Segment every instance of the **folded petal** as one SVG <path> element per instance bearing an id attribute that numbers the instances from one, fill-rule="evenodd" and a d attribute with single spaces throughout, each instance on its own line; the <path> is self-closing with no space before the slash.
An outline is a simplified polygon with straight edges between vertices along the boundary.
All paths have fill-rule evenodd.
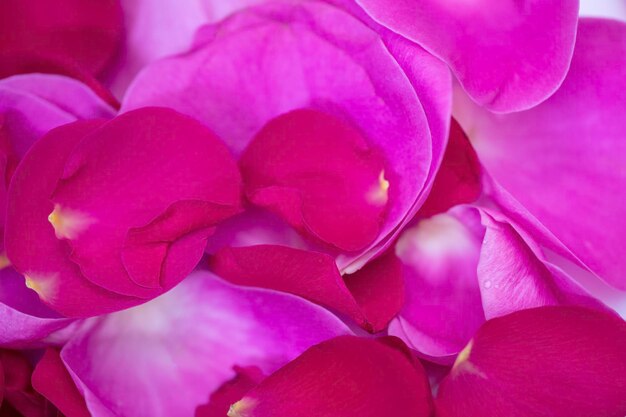
<path id="1" fill-rule="evenodd" d="M 545 307 L 521 311 L 489 321 L 482 326 L 459 356 L 451 372 L 440 385 L 436 402 L 437 416 L 444 417 L 466 416 L 473 417 L 507 416 L 515 417 L 622 417 L 626 412 L 626 323 L 612 314 L 576 307 Z"/>
<path id="2" fill-rule="evenodd" d="M 211 260 L 211 267 L 213 272 L 234 284 L 264 288 L 287 292 L 300 296 L 338 312 L 351 318 L 368 331 L 375 332 L 383 330 L 392 318 L 396 315 L 403 303 L 404 295 L 401 271 L 393 253 L 385 255 L 369 264 L 356 273 L 342 277 L 338 270 L 334 259 L 327 254 L 275 245 L 258 245 L 238 248 L 225 248 L 217 252 Z"/>
<path id="3" fill-rule="evenodd" d="M 497 112 L 517 111 L 531 107 L 546 99 L 559 87 L 569 67 L 575 40 L 578 11 L 578 0 L 547 0 L 501 1 L 477 0 L 461 2 L 450 0 L 356 0 L 371 17 L 384 26 L 418 44 L 447 62 L 469 95 L 479 104 Z"/>
<path id="4" fill-rule="evenodd" d="M 557 93 L 540 106 L 524 112 L 497 117 L 473 107 L 467 102 L 459 102 L 456 116 L 470 136 L 481 160 L 497 182 L 550 232 L 554 235 L 552 248 L 565 246 L 571 255 L 610 284 L 626 290 L 626 279 L 623 273 L 626 267 L 626 259 L 623 255 L 623 238 L 626 234 L 626 200 L 622 196 L 626 181 L 624 162 L 626 155 L 625 129 L 623 121 L 623 110 L 626 106 L 626 91 L 622 69 L 626 64 L 626 24 L 615 21 L 596 19 L 581 19 L 574 58 L 567 78 Z"/>
<path id="5" fill-rule="evenodd" d="M 431 415 L 430 388 L 423 368 L 402 342 L 395 338 L 367 339 L 345 336 L 327 341 L 313 347 L 266 379 L 231 406 L 228 417 L 259 417 L 290 416 L 313 417 L 371 417 L 388 416 L 426 417 Z"/>
<path id="6" fill-rule="evenodd" d="M 325 310 L 297 297 L 265 290 L 247 289 L 230 285 L 205 272 L 195 272 L 169 293 L 144 305 L 95 320 L 92 327 L 69 342 L 62 351 L 62 357 L 84 394 L 90 410 L 95 417 L 106 415 L 119 415 L 141 417 L 191 416 L 198 405 L 206 401 L 207 397 L 235 375 L 233 366 L 256 366 L 266 374 L 271 373 L 312 345 L 333 337 L 349 333 L 348 328 L 334 316 Z"/>

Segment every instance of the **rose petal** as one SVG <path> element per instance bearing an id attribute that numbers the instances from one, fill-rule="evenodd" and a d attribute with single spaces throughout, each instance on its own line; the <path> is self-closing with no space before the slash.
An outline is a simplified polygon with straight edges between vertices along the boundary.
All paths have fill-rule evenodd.
<path id="1" fill-rule="evenodd" d="M 371 417 L 388 416 L 426 417 L 431 415 L 430 391 L 424 370 L 417 360 L 412 357 L 410 351 L 397 338 L 367 339 L 346 336 L 333 339 L 313 347 L 263 381 L 232 406 L 228 415 L 232 417 L 264 417 L 277 416 L 326 417 Z"/>
<path id="2" fill-rule="evenodd" d="M 436 401 L 437 415 L 441 417 L 469 416 L 552 417 L 622 417 L 626 411 L 626 322 L 607 313 L 575 307 L 544 307 L 521 311 L 490 321 L 483 325 L 459 357 L 449 376 L 440 385 Z"/>
<path id="3" fill-rule="evenodd" d="M 198 407 L 196 410 L 195 417 L 224 417 L 228 412 L 231 405 L 240 399 L 252 389 L 258 385 L 264 378 L 263 373 L 258 368 L 254 367 L 240 368 L 235 366 L 236 377 L 225 383 L 211 395 L 209 403 Z"/>
<path id="4" fill-rule="evenodd" d="M 477 0 L 461 2 L 450 0 L 356 0 L 370 15 L 384 26 L 419 44 L 448 63 L 465 89 L 475 101 L 491 110 L 501 112 L 517 111 L 531 107 L 546 99 L 559 87 L 568 69 L 574 45 L 578 12 L 578 0 L 526 0 L 521 2 L 510 0 L 494 3 L 488 0 Z"/>
<path id="5" fill-rule="evenodd" d="M 384 217 L 385 209 L 390 198 L 389 183 L 385 178 L 385 165 L 378 152 L 368 146 L 367 140 L 352 126 L 328 114 L 308 109 L 300 109 L 277 117 L 264 126 L 247 147 L 240 162 L 248 197 L 252 203 L 277 213 L 291 225 L 315 238 L 348 252 L 362 249 L 378 236 Z"/>

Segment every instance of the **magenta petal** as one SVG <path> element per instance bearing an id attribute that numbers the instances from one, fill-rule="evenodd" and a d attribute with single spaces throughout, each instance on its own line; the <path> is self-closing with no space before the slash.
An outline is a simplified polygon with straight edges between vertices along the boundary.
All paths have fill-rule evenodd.
<path id="1" fill-rule="evenodd" d="M 43 301 L 66 315 L 80 315 L 106 304 L 117 302 L 116 309 L 130 306 L 131 298 L 115 297 L 112 293 L 98 288 L 83 278 L 77 266 L 67 258 L 68 251 L 64 242 L 56 238 L 54 229 L 47 219 L 54 207 L 48 199 L 56 184 L 56 179 L 61 175 L 65 159 L 79 140 L 87 133 L 96 129 L 105 122 L 101 121 L 78 122 L 55 129 L 35 144 L 20 165 L 13 178 L 9 194 L 5 240 L 7 254 L 16 269 L 29 277 L 29 286 L 36 289 Z M 22 237 L 29 236 L 29 240 Z"/>
<path id="2" fill-rule="evenodd" d="M 477 333 L 460 355 L 450 374 L 440 385 L 436 405 L 438 417 L 606 417 L 622 417 L 626 412 L 626 323 L 619 318 L 607 313 L 572 307 L 545 307 L 521 311 L 487 322 Z"/>
<path id="3" fill-rule="evenodd" d="M 240 162 L 248 197 L 254 204 L 265 207 L 278 214 L 295 228 L 313 237 L 347 252 L 362 249 L 377 237 L 383 222 L 385 209 L 389 200 L 389 183 L 385 178 L 385 165 L 378 152 L 368 146 L 367 140 L 352 126 L 328 114 L 308 109 L 300 109 L 277 117 L 264 126 L 247 147 Z"/>
<path id="4" fill-rule="evenodd" d="M 404 299 L 401 272 L 393 254 L 385 256 L 369 264 L 360 271 L 344 279 L 340 274 L 333 258 L 327 254 L 275 245 L 258 245 L 249 247 L 225 248 L 217 252 L 212 259 L 211 266 L 214 273 L 235 284 L 265 288 L 286 292 L 300 296 L 350 317 L 369 332 L 380 332 L 399 310 Z"/>
<path id="5" fill-rule="evenodd" d="M 312 347 L 296 359 L 267 378 L 249 392 L 239 401 L 231 406 L 229 416 L 242 417 L 264 417 L 287 416 L 312 417 L 373 417 L 390 416 L 427 417 L 431 415 L 430 388 L 423 368 L 402 342 L 395 338 L 365 339 L 354 337 L 339 337 Z"/>
<path id="6" fill-rule="evenodd" d="M 91 415 L 87 409 L 84 399 L 78 390 L 66 368 L 57 350 L 53 348 L 48 348 L 43 356 L 37 364 L 32 375 L 32 384 L 34 389 L 55 405 L 58 410 L 66 417 L 90 417 Z"/>
<path id="7" fill-rule="evenodd" d="M 621 289 L 626 289 L 626 259 L 623 255 L 624 237 L 626 233 L 626 199 L 622 197 L 626 182 L 623 165 L 626 158 L 626 130 L 623 120 L 626 97 L 623 69 L 626 64 L 626 24 L 615 21 L 596 19 L 581 19 L 577 44 L 570 72 L 559 91 L 543 104 L 529 111 L 496 117 L 460 101 L 457 115 L 465 130 L 473 132 L 470 136 L 482 161 L 491 175 L 556 237 L 558 247 L 563 245 L 587 267 L 609 283 Z"/>
<path id="8" fill-rule="evenodd" d="M 261 371 L 256 367 L 249 367 L 245 368 L 235 367 L 236 376 L 231 380 L 223 384 L 219 389 L 212 393 L 209 403 L 198 407 L 196 410 L 195 417 L 224 417 L 229 411 L 231 405 L 238 401 L 252 389 L 258 385 L 265 377 Z"/>
<path id="9" fill-rule="evenodd" d="M 94 320 L 93 327 L 69 342 L 62 351 L 62 357 L 84 393 L 90 410 L 95 417 L 115 415 L 146 417 L 192 416 L 197 406 L 206 401 L 209 395 L 235 376 L 233 366 L 257 366 L 265 373 L 270 374 L 312 345 L 333 337 L 350 333 L 347 327 L 331 313 L 300 298 L 271 291 L 231 286 L 205 272 L 196 272 L 167 294 L 141 306 Z"/>
<path id="10" fill-rule="evenodd" d="M 531 107 L 549 97 L 559 86 L 568 70 L 575 40 L 578 11 L 578 0 L 527 0 L 521 1 L 505 0 L 495 3 L 489 0 L 478 0 L 461 2 L 446 0 L 356 0 L 370 15 L 384 26 L 419 44 L 448 63 L 465 89 L 475 101 L 491 110 L 501 112 L 517 111 Z"/>

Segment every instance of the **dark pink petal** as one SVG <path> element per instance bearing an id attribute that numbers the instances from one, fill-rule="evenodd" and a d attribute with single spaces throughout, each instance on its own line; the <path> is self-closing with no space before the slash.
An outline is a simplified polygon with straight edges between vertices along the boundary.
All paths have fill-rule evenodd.
<path id="1" fill-rule="evenodd" d="M 430 194 L 419 212 L 419 216 L 426 217 L 445 212 L 456 205 L 473 202 L 478 199 L 482 190 L 481 179 L 481 167 L 475 152 L 465 133 L 456 120 L 452 119 L 450 130 L 450 135 L 444 158 L 435 178 Z"/>
<path id="2" fill-rule="evenodd" d="M 445 417 L 622 417 L 626 412 L 626 323 L 619 318 L 607 313 L 576 307 L 544 307 L 521 311 L 489 321 L 484 324 L 458 358 L 450 374 L 440 385 L 436 401 L 437 417 Z"/>
<path id="3" fill-rule="evenodd" d="M 33 390 L 30 379 L 33 369 L 28 359 L 18 351 L 0 350 L 0 363 L 2 368 L 3 380 L 3 386 L 0 387 L 3 391 L 3 395 L 0 413 L 2 416 L 6 415 L 9 417 L 44 417 L 47 403 L 46 400 Z"/>
<path id="4" fill-rule="evenodd" d="M 622 118 L 626 104 L 626 88 L 621 87 L 625 80 L 622 70 L 626 64 L 626 24 L 615 21 L 595 19 L 581 19 L 577 44 L 570 72 L 562 86 L 556 94 L 540 106 L 525 112 L 495 117 L 474 107 L 460 99 L 458 117 L 460 122 L 468 132 L 482 161 L 491 175 L 554 236 L 551 243 L 542 242 L 552 247 L 565 246 L 571 257 L 579 261 L 610 284 L 626 290 L 626 259 L 623 255 L 623 240 L 626 233 L 626 200 L 623 196 L 626 180 L 624 165 L 626 158 L 626 129 Z M 501 204 L 510 205 L 501 191 L 496 197 Z M 548 232 L 545 240 L 550 239 Z"/>
<path id="5" fill-rule="evenodd" d="M 59 2 L 44 0 L 4 0 L 0 6 L 0 49 L 4 52 L 30 54 L 35 57 L 49 58 L 61 63 L 68 62 L 96 75 L 101 74 L 108 67 L 115 56 L 122 33 L 121 11 L 117 0 L 70 0 Z"/>
<path id="6" fill-rule="evenodd" d="M 206 272 L 201 271 L 194 273 L 171 291 L 156 299 L 137 307 L 95 319 L 63 348 L 61 356 L 85 396 L 88 406 L 94 417 L 114 416 L 155 417 L 192 416 L 197 406 L 206 402 L 211 394 L 236 375 L 233 366 L 247 367 L 256 366 L 265 374 L 270 374 L 311 346 L 333 337 L 351 333 L 345 324 L 326 310 L 298 297 L 272 291 L 239 287 L 227 284 Z"/>
<path id="7" fill-rule="evenodd" d="M 34 145 L 15 173 L 11 185 L 7 215 L 5 243 L 8 256 L 16 269 L 27 276 L 27 285 L 36 291 L 45 303 L 66 315 L 86 315 L 95 309 L 101 309 L 105 306 L 110 309 L 120 309 L 132 305 L 133 300 L 129 297 L 118 296 L 94 285 L 83 277 L 77 265 L 68 259 L 69 249 L 66 243 L 55 236 L 55 231 L 47 218 L 55 207 L 49 199 L 64 168 L 65 159 L 69 156 L 74 146 L 87 134 L 103 125 L 105 121 L 76 122 L 53 130 Z"/>
<path id="8" fill-rule="evenodd" d="M 338 270 L 334 259 L 327 254 L 275 245 L 259 245 L 239 248 L 225 248 L 217 252 L 211 260 L 212 272 L 235 284 L 265 288 L 286 292 L 300 296 L 350 317 L 368 331 L 377 332 L 382 330 L 401 307 L 403 298 L 403 285 L 400 270 L 392 254 L 370 264 L 344 281 Z"/>
<path id="9" fill-rule="evenodd" d="M 550 96 L 558 87 L 567 73 L 574 45 L 578 13 L 578 0 L 506 0 L 495 2 L 488 0 L 459 1 L 442 0 L 356 0 L 370 15 L 384 26 L 419 44 L 448 63 L 465 89 L 475 101 L 491 110 L 502 112 L 521 110 L 535 105 Z"/>
<path id="10" fill-rule="evenodd" d="M 28 276 L 31 284 L 52 307 L 66 315 L 81 316 L 100 313 L 143 302 L 170 289 L 195 267 L 203 253 L 207 238 L 215 224 L 240 210 L 240 180 L 236 166 L 226 149 L 212 133 L 198 123 L 171 110 L 147 108 L 121 116 L 107 123 L 94 121 L 89 125 L 70 125 L 55 131 L 39 141 L 20 165 L 10 191 L 6 242 L 9 255 L 17 270 Z M 85 303 L 82 297 L 92 298 L 92 303 Z M 22 238 L 25 234 L 34 237 L 27 240 Z M 38 256 L 45 250 L 47 257 Z"/>
<path id="11" fill-rule="evenodd" d="M 258 368 L 254 367 L 241 368 L 235 367 L 237 375 L 231 380 L 225 383 L 211 395 L 209 403 L 198 407 L 196 410 L 195 417 L 225 417 L 229 411 L 230 406 L 239 400 L 253 388 L 257 386 L 264 378 L 263 373 Z"/>
<path id="12" fill-rule="evenodd" d="M 90 417 L 91 415 L 87 409 L 84 399 L 78 390 L 66 368 L 60 356 L 59 351 L 53 348 L 48 348 L 43 356 L 34 369 L 32 376 L 32 384 L 34 389 L 55 405 L 58 410 L 66 417 Z"/>
<path id="13" fill-rule="evenodd" d="M 388 416 L 429 417 L 431 412 L 430 388 L 422 366 L 411 355 L 405 345 L 395 338 L 367 339 L 346 336 L 333 339 L 315 346 L 264 380 L 230 408 L 228 417 L 267 417 L 288 416 L 311 417 L 373 417 Z"/>
<path id="14" fill-rule="evenodd" d="M 265 125 L 249 144 L 241 158 L 240 163 L 248 197 L 252 203 L 277 213 L 296 229 L 308 234 L 312 237 L 347 252 L 363 249 L 379 235 L 388 201 L 390 184 L 385 177 L 385 162 L 377 150 L 370 147 L 359 131 L 347 123 L 331 115 L 308 109 L 301 109 L 279 116 Z"/>

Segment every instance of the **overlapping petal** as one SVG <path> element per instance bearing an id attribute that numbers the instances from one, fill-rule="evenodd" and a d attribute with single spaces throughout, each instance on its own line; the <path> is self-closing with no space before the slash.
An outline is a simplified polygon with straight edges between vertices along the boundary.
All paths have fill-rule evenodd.
<path id="1" fill-rule="evenodd" d="M 306 417 L 334 417 L 339 415 L 349 417 L 376 417 L 384 415 L 400 415 L 410 417 L 426 417 L 431 415 L 431 396 L 425 373 L 422 367 L 402 342 L 395 338 L 367 339 L 346 336 L 336 338 L 312 347 L 296 359 L 262 381 L 246 393 L 244 397 L 231 406 L 227 416 L 241 417 L 299 416 Z M 196 417 L 213 417 L 213 415 L 199 412 Z"/>
<path id="2" fill-rule="evenodd" d="M 92 328 L 72 340 L 62 351 L 62 356 L 81 388 L 94 417 L 114 415 L 151 416 L 193 415 L 196 406 L 206 401 L 210 394 L 235 375 L 234 366 L 257 366 L 268 375 L 297 356 L 310 346 L 336 336 L 350 333 L 347 327 L 329 312 L 307 301 L 284 293 L 230 286 L 209 273 L 200 271 L 193 274 L 171 292 L 144 305 L 95 320 Z"/>
<path id="3" fill-rule="evenodd" d="M 623 72 L 626 48 L 626 24 L 616 21 L 586 18 L 581 20 L 576 48 L 570 72 L 559 91 L 544 103 L 533 109 L 515 114 L 495 116 L 474 107 L 460 95 L 456 113 L 488 171 L 506 191 L 497 193 L 497 199 L 509 210 L 518 211 L 509 200 L 515 199 L 538 220 L 537 232 L 543 227 L 543 244 L 562 253 L 566 252 L 615 287 L 626 289 L 626 283 L 623 272 L 626 267 L 622 249 L 626 226 L 624 215 L 626 211 L 626 200 L 622 196 L 626 181 L 624 166 L 626 149 L 623 113 L 626 103 Z"/>

